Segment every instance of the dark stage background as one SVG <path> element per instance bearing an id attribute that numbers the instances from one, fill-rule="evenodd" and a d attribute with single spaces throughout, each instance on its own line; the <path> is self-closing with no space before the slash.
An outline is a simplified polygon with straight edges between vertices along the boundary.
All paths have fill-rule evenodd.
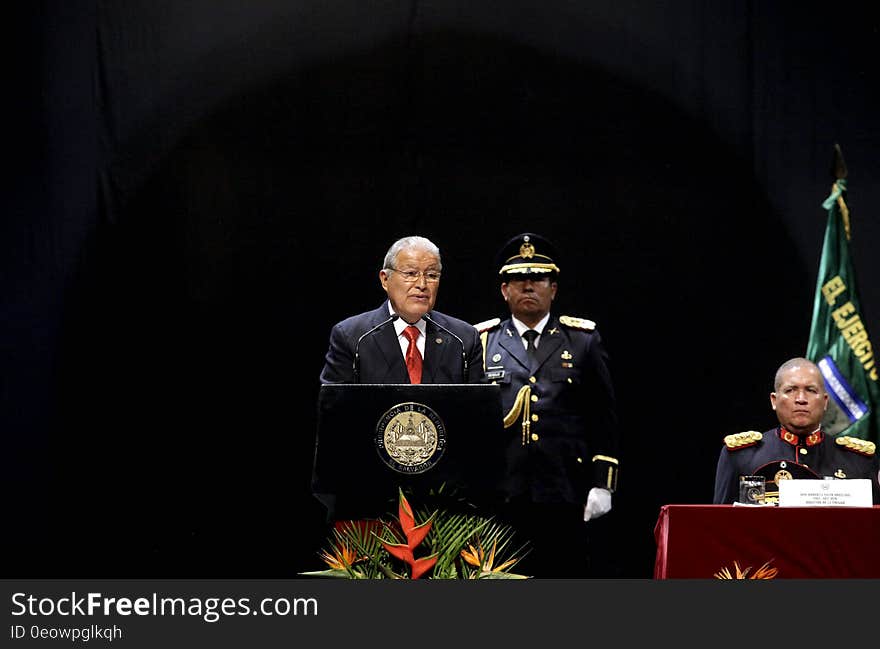
<path id="1" fill-rule="evenodd" d="M 445 255 L 438 309 L 474 322 L 504 314 L 492 257 L 504 239 L 529 228 L 555 239 L 563 249 L 559 310 L 597 321 L 611 353 L 623 435 L 619 492 L 612 513 L 594 523 L 600 576 L 650 578 L 654 554 L 653 527 L 662 503 L 710 503 L 716 456 L 724 434 L 773 425 L 767 394 L 778 363 L 805 352 L 824 226 L 833 144 L 840 142 L 848 164 L 855 256 L 866 323 L 876 338 L 880 311 L 880 169 L 877 101 L 878 24 L 858 2 L 805 10 L 803 3 L 595 1 L 418 2 L 167 0 L 30 2 L 11 23 L 6 85 L 7 177 L 3 222 L 0 414 L 3 438 L 4 574 L 21 577 L 289 577 L 321 566 L 316 553 L 324 539 L 323 511 L 309 493 L 318 379 L 330 326 L 344 316 L 375 307 L 383 299 L 376 272 L 390 242 L 413 232 L 435 239 Z"/>

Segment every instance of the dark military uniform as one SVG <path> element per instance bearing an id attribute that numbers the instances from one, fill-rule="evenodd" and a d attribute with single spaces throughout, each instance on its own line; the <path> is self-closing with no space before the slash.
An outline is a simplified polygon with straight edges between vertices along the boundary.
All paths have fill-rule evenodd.
<path id="1" fill-rule="evenodd" d="M 602 340 L 592 321 L 551 314 L 540 339 L 534 366 L 530 365 L 522 340 L 510 319 L 490 321 L 477 326 L 484 341 L 486 379 L 500 385 L 505 422 L 511 433 L 507 449 L 508 468 L 505 491 L 510 498 L 525 497 L 537 503 L 565 503 L 583 505 L 590 488 L 595 486 L 615 491 L 617 479 L 617 423 L 614 404 L 614 393 Z"/>
<path id="2" fill-rule="evenodd" d="M 608 356 L 594 322 L 587 319 L 558 315 L 549 310 L 548 293 L 559 272 L 556 251 L 546 238 L 526 232 L 511 239 L 500 251 L 496 260 L 503 283 L 549 280 L 534 292 L 542 295 L 531 301 L 533 306 L 545 301 L 547 310 L 530 314 L 532 319 L 548 316 L 531 359 L 512 319 L 495 319 L 475 325 L 483 342 L 486 380 L 500 385 L 505 427 L 509 434 L 506 449 L 507 470 L 503 486 L 505 502 L 500 515 L 532 548 L 516 572 L 544 578 L 587 577 L 596 575 L 595 563 L 590 566 L 588 524 L 584 520 L 584 507 L 594 486 L 613 492 L 617 487 L 618 457 L 618 433 L 614 392 L 608 366 Z M 518 284 L 513 298 L 524 294 Z"/>
<path id="3" fill-rule="evenodd" d="M 765 433 L 750 431 L 727 436 L 717 463 L 713 503 L 718 504 L 734 503 L 738 498 L 738 484 L 740 475 L 763 475 L 767 481 L 767 493 L 771 499 L 774 492 L 778 495 L 778 480 L 788 478 L 807 478 L 870 479 L 872 484 L 873 502 L 880 505 L 880 486 L 878 482 L 878 460 L 873 443 L 850 437 L 832 438 L 819 431 L 810 435 L 798 436 L 782 428 L 778 427 Z"/>

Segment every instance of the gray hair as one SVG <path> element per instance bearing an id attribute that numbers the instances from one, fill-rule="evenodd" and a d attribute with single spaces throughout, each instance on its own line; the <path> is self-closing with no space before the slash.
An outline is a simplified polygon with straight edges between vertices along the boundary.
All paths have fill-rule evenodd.
<path id="1" fill-rule="evenodd" d="M 821 373 L 815 363 L 803 357 L 796 357 L 786 361 L 780 366 L 776 372 L 774 380 L 774 391 L 778 391 L 782 383 L 782 375 L 786 372 L 796 367 L 813 367 L 821 375 Z"/>
<path id="2" fill-rule="evenodd" d="M 441 254 L 438 246 L 428 239 L 421 236 L 414 235 L 401 238 L 394 242 L 388 250 L 384 258 L 383 265 L 383 269 L 394 269 L 397 258 L 401 251 L 408 249 L 422 250 L 434 255 L 437 257 L 437 271 L 442 270 Z"/>

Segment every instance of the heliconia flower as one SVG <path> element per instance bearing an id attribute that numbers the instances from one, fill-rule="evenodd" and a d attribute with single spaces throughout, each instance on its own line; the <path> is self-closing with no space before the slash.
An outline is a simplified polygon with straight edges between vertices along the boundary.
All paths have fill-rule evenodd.
<path id="1" fill-rule="evenodd" d="M 381 544 L 390 555 L 410 565 L 412 579 L 417 579 L 434 566 L 438 559 L 439 555 L 415 559 L 413 551 L 426 537 L 432 526 L 434 514 L 425 522 L 419 525 L 415 525 L 415 518 L 409 503 L 401 490 L 399 496 L 399 519 L 400 525 L 407 542 L 405 544 L 399 543 L 391 543 L 380 539 Z"/>
<path id="2" fill-rule="evenodd" d="M 415 560 L 411 565 L 412 572 L 411 577 L 413 579 L 418 579 L 427 571 L 431 569 L 437 562 L 439 555 L 436 554 L 429 557 L 426 557 Z"/>
<path id="3" fill-rule="evenodd" d="M 399 494 L 399 512 L 398 514 L 400 523 L 405 533 L 410 529 L 415 528 L 415 519 L 408 501 L 401 491 Z"/>
<path id="4" fill-rule="evenodd" d="M 404 534 L 407 540 L 407 545 L 411 550 L 418 546 L 426 537 L 430 531 L 433 523 L 434 515 L 420 525 L 416 525 L 414 516 L 409 503 L 401 491 L 399 498 L 399 520 Z"/>
<path id="5" fill-rule="evenodd" d="M 405 544 L 393 544 L 381 541 L 382 546 L 394 557 L 410 564 L 414 563 L 414 556 L 411 548 Z"/>
<path id="6" fill-rule="evenodd" d="M 406 538 L 406 544 L 410 550 L 414 550 L 425 538 L 431 530 L 431 526 L 435 522 L 433 513 L 430 518 L 420 525 L 416 525 L 416 520 L 408 501 L 401 490 L 397 516 L 400 521 L 400 526 Z"/>
<path id="7" fill-rule="evenodd" d="M 414 527 L 408 530 L 405 529 L 404 532 L 407 538 L 407 544 L 410 549 L 413 549 L 422 543 L 430 531 L 433 523 L 433 519 L 430 519 L 422 524 Z"/>

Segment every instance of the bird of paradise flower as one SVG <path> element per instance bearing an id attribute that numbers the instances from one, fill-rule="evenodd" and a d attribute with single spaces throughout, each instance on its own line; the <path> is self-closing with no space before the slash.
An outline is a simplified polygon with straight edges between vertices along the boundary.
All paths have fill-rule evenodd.
<path id="1" fill-rule="evenodd" d="M 487 556 L 479 540 L 480 539 L 476 539 L 476 547 L 470 543 L 467 548 L 461 550 L 461 556 L 466 563 L 479 569 L 479 573 L 471 578 L 478 578 L 483 576 L 498 575 L 504 574 L 504 571 L 518 562 L 518 558 L 514 557 L 503 562 L 496 566 L 494 565 L 498 540 L 493 540 L 491 548 Z"/>

